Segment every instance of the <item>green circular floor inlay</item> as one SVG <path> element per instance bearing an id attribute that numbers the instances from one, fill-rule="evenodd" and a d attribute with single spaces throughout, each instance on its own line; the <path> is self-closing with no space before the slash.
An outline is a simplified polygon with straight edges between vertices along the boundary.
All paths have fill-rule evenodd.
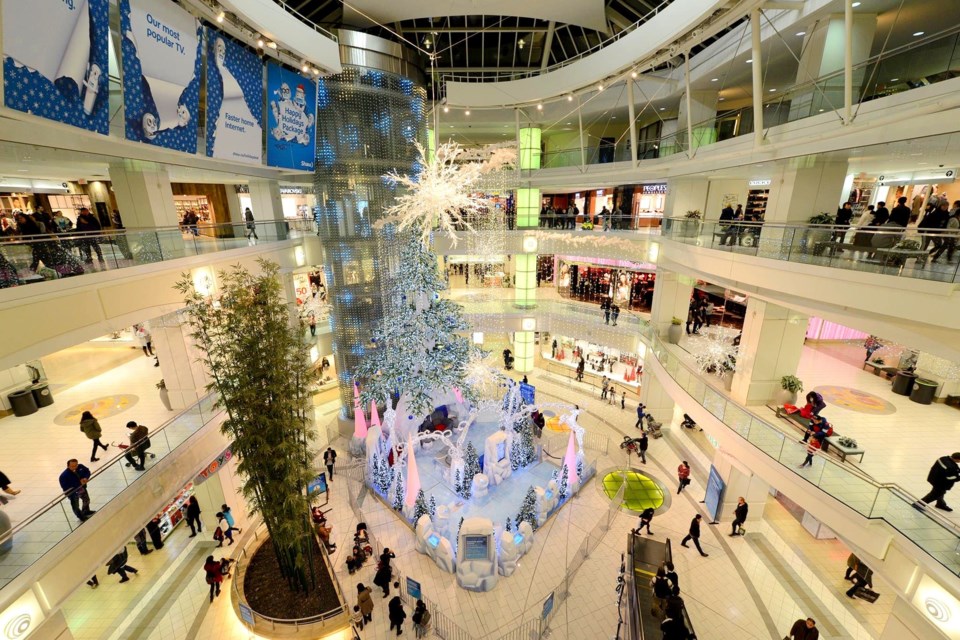
<path id="1" fill-rule="evenodd" d="M 612 500 L 623 484 L 626 476 L 626 486 L 623 506 L 632 511 L 641 512 L 647 508 L 658 508 L 664 503 L 664 497 L 661 489 L 654 481 L 640 473 L 633 471 L 624 472 L 620 471 L 614 471 L 605 475 L 602 481 L 604 492 Z"/>

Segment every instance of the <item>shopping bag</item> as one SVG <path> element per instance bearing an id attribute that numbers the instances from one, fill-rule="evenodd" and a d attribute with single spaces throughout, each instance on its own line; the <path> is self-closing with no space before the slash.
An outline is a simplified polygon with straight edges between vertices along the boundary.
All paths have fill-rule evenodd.
<path id="1" fill-rule="evenodd" d="M 866 587 L 862 587 L 856 591 L 854 595 L 859 598 L 871 603 L 875 602 L 879 597 L 880 594 Z"/>

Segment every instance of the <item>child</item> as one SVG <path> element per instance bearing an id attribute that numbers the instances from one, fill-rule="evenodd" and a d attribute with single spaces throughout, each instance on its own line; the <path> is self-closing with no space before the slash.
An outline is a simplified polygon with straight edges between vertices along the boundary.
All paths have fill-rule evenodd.
<path id="1" fill-rule="evenodd" d="M 220 569 L 221 573 L 225 579 L 232 577 L 231 570 L 231 565 L 236 561 L 225 557 L 220 558 Z"/>
<path id="2" fill-rule="evenodd" d="M 351 616 L 351 620 L 352 624 L 358 628 L 359 630 L 363 630 L 364 626 L 364 619 L 358 604 L 353 607 L 353 613 Z"/>
<path id="3" fill-rule="evenodd" d="M 224 538 L 229 540 L 228 546 L 232 545 L 234 541 L 232 532 L 234 527 L 230 527 L 223 512 L 218 512 L 216 515 L 218 522 L 217 526 L 214 532 L 214 539 L 219 541 L 218 547 L 222 547 Z"/>

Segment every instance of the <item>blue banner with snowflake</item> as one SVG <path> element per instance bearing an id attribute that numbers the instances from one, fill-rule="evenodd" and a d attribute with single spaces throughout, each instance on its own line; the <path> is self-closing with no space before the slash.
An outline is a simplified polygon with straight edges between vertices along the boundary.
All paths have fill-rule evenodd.
<path id="1" fill-rule="evenodd" d="M 207 29 L 206 129 L 206 154 L 211 157 L 260 164 L 262 160 L 263 103 L 264 99 L 262 61 L 253 51 L 217 31 Z"/>
<path id="2" fill-rule="evenodd" d="M 267 138 L 267 164 L 271 166 L 302 170 L 313 171 L 316 153 L 315 134 L 317 98 L 316 86 L 312 80 L 276 64 L 267 63 L 267 90 L 269 105 L 269 126 Z"/>
<path id="3" fill-rule="evenodd" d="M 193 16 L 168 0 L 121 0 L 119 5 L 122 40 L 123 87 L 126 135 L 127 139 L 190 153 L 197 152 L 202 30 L 199 23 Z"/>
<path id="4" fill-rule="evenodd" d="M 108 37 L 109 33 L 108 0 L 4 0 L 3 6 L 4 103 L 7 107 L 106 135 L 109 127 L 108 82 Z"/>

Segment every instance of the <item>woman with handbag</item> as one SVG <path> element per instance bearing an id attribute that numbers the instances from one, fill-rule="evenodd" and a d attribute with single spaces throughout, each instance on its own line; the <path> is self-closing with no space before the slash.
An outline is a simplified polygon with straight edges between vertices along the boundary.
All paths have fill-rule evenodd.
<path id="1" fill-rule="evenodd" d="M 220 594 L 220 589 L 223 578 L 222 570 L 222 566 L 220 562 L 215 560 L 213 556 L 209 555 L 203 567 L 206 574 L 205 579 L 210 588 L 209 600 L 212 604 L 214 598 Z"/>

